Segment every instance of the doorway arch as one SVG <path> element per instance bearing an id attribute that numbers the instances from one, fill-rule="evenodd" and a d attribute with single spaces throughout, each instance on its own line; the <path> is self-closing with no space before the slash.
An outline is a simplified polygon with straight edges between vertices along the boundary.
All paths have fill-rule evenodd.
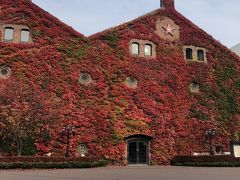
<path id="1" fill-rule="evenodd" d="M 127 157 L 128 163 L 129 165 L 133 165 L 142 164 L 149 165 L 150 155 L 150 142 L 152 139 L 152 137 L 145 135 L 137 134 L 139 135 L 132 135 L 126 138 L 125 139 L 127 143 Z"/>

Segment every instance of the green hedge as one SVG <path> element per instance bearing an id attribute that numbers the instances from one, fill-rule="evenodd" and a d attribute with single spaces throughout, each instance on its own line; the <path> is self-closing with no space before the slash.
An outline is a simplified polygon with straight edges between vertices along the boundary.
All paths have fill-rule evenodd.
<path id="1" fill-rule="evenodd" d="M 217 156 L 175 156 L 171 163 L 171 165 L 178 166 L 188 166 L 205 167 L 240 167 L 240 158 L 235 158 L 234 156 L 226 155 L 221 155 Z"/>
<path id="2" fill-rule="evenodd" d="M 67 158 L 59 156 L 44 157 L 38 156 L 40 157 L 32 156 L 2 156 L 4 157 L 0 157 L 0 163 L 5 163 L 22 162 L 28 162 L 35 163 L 42 162 L 46 163 L 55 162 L 93 162 L 102 160 L 102 157 L 93 156 L 81 157 L 73 157 Z"/>
<path id="3" fill-rule="evenodd" d="M 183 163 L 176 163 L 173 165 L 178 166 L 184 166 L 199 167 L 240 167 L 240 162 L 187 162 Z"/>
<path id="4" fill-rule="evenodd" d="M 103 160 L 99 160 L 101 161 L 89 162 L 50 162 L 46 163 L 42 162 L 18 162 L 4 163 L 0 163 L 0 169 L 31 169 L 35 168 L 42 169 L 48 169 L 55 168 L 59 169 L 70 168 L 90 168 L 107 166 L 109 162 L 110 161 Z"/>

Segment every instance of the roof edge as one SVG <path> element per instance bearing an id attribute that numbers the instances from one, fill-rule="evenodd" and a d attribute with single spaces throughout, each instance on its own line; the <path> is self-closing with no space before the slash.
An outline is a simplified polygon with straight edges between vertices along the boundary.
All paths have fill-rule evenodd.
<path id="1" fill-rule="evenodd" d="M 155 14 L 159 13 L 159 12 L 164 10 L 163 8 L 159 8 L 157 9 L 156 9 L 150 12 L 143 15 L 137 17 L 128 21 L 121 23 L 115 26 L 113 26 L 102 31 L 95 33 L 91 35 L 87 36 L 87 38 L 92 39 L 96 38 L 104 34 L 113 30 L 118 30 L 126 26 L 126 25 L 134 23 L 140 21 L 144 18 Z"/>

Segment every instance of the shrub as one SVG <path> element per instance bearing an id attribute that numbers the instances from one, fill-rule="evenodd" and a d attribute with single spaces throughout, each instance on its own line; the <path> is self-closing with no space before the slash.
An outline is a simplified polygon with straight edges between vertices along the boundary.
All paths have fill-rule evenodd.
<path id="1" fill-rule="evenodd" d="M 102 167 L 108 165 L 109 162 L 105 160 L 99 160 L 101 161 L 87 162 L 79 162 L 75 161 L 71 162 L 34 162 L 18 162 L 4 163 L 0 163 L 0 169 L 14 169 L 18 168 L 23 169 L 33 169 L 31 168 L 45 169 L 58 168 L 56 169 L 71 168 L 87 168 Z"/>
<path id="2" fill-rule="evenodd" d="M 0 158 L 0 169 L 14 169 L 18 168 L 25 169 L 38 168 L 42 169 L 57 168 L 89 168 L 106 166 L 109 162 L 110 161 L 103 160 L 102 161 L 100 157 L 94 157 L 74 158 L 54 157 L 2 157 L 4 158 Z"/>
<path id="3" fill-rule="evenodd" d="M 44 163 L 51 162 L 90 162 L 99 161 L 103 158 L 99 157 L 87 157 L 73 158 L 57 157 L 39 157 L 23 156 L 19 157 L 15 156 L 10 156 L 8 157 L 0 157 L 0 163 L 7 163 L 24 162 L 46 162 Z"/>
<path id="4" fill-rule="evenodd" d="M 236 158 L 233 156 L 225 155 L 227 156 L 175 156 L 171 163 L 171 165 L 180 166 L 190 166 L 207 167 L 240 167 L 240 158 Z"/>

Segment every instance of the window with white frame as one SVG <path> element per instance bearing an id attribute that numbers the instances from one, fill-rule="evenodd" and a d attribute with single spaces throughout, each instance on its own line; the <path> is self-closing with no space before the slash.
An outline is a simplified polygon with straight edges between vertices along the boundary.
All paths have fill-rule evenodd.
<path id="1" fill-rule="evenodd" d="M 30 40 L 30 31 L 27 29 L 21 29 L 21 35 L 20 39 L 21 37 L 20 41 L 23 42 L 29 42 Z"/>
<path id="2" fill-rule="evenodd" d="M 4 40 L 7 41 L 13 41 L 14 37 L 14 28 L 10 27 L 5 27 L 4 32 Z"/>
<path id="3" fill-rule="evenodd" d="M 135 55 L 139 55 L 139 43 L 133 42 L 131 46 L 132 54 Z"/>
<path id="4" fill-rule="evenodd" d="M 145 44 L 145 49 L 144 47 L 145 55 L 146 56 L 152 56 L 152 45 L 150 44 Z"/>

